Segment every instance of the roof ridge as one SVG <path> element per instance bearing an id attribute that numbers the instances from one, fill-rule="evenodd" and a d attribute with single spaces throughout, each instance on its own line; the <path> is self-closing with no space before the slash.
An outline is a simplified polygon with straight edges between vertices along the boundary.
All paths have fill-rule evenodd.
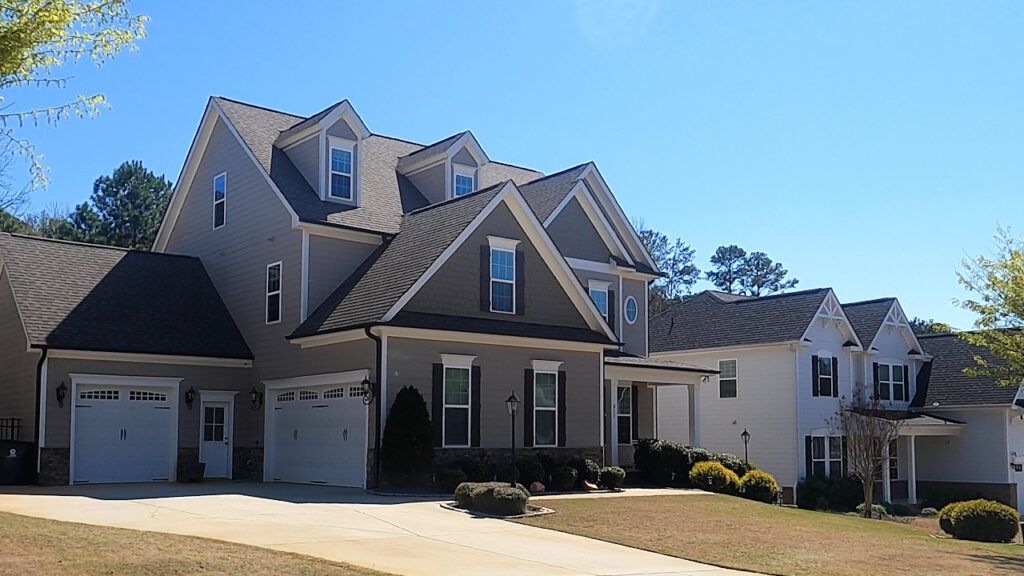
<path id="1" fill-rule="evenodd" d="M 869 304 L 878 303 L 885 301 L 893 301 L 898 299 L 895 297 L 882 297 L 878 298 L 869 300 L 858 301 L 846 303 L 841 303 L 841 306 L 845 307 L 850 306 L 856 306 Z"/>
<path id="2" fill-rule="evenodd" d="M 441 206 L 446 206 L 463 199 L 474 197 L 493 190 L 493 189 L 502 187 L 508 183 L 513 182 L 510 180 L 504 180 L 495 184 L 468 194 L 447 199 L 443 201 L 422 207 L 405 214 L 405 216 L 417 215 Z"/>
<path id="3" fill-rule="evenodd" d="M 143 250 L 110 245 L 54 238 L 18 233 L 12 233 L 0 232 L 0 235 L 5 235 L 26 240 L 45 242 L 101 249 L 111 250 L 128 253 L 133 253 L 154 255 L 199 260 L 197 257 L 188 255 L 162 252 L 156 252 L 149 250 Z"/>
<path id="4" fill-rule="evenodd" d="M 279 114 L 290 116 L 304 120 L 307 118 L 296 114 L 275 109 L 260 105 L 250 103 L 222 96 L 213 96 L 212 98 L 223 100 L 237 104 L 267 111 Z"/>
<path id="5" fill-rule="evenodd" d="M 530 186 L 548 179 L 565 174 L 566 173 L 592 163 L 592 161 L 588 161 L 562 170 L 548 175 L 543 176 L 524 185 L 524 186 Z"/>

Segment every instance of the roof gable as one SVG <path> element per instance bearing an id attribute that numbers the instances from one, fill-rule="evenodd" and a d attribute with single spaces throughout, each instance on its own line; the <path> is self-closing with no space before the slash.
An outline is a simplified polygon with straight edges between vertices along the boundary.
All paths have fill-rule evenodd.
<path id="1" fill-rule="evenodd" d="M 984 405 L 1004 405 L 1009 407 L 1020 394 L 1019 389 L 1011 386 L 1000 386 L 990 378 L 965 374 L 963 370 L 977 365 L 973 357 L 978 356 L 996 365 L 1001 362 L 985 348 L 974 346 L 956 334 L 920 335 L 919 340 L 925 351 L 931 358 L 918 382 L 918 390 L 910 406 L 925 409 L 942 407 Z"/>
<path id="2" fill-rule="evenodd" d="M 801 337 L 801 341 L 811 341 L 808 335 L 816 323 L 822 327 L 834 326 L 847 339 L 858 347 L 862 347 L 861 341 L 855 331 L 840 303 L 832 290 L 828 289 L 827 294 L 819 306 L 807 328 Z"/>

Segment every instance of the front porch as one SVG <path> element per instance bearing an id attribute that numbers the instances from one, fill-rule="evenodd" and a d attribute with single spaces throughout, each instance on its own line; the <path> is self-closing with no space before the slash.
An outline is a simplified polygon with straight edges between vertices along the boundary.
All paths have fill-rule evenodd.
<path id="1" fill-rule="evenodd" d="M 604 385 L 601 402 L 606 406 L 602 432 L 605 448 L 605 460 L 608 464 L 629 468 L 633 466 L 634 445 L 641 438 L 657 438 L 658 425 L 657 388 L 664 386 L 686 386 L 688 396 L 688 416 L 689 436 L 694 446 L 699 446 L 699 387 L 709 376 L 719 373 L 713 369 L 671 361 L 616 353 L 606 355 L 604 361 Z"/>

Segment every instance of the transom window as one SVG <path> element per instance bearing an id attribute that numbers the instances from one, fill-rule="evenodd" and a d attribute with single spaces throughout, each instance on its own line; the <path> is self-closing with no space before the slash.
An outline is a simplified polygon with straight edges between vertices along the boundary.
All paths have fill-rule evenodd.
<path id="1" fill-rule="evenodd" d="M 617 393 L 617 422 L 618 426 L 617 435 L 617 442 L 621 445 L 627 445 L 632 444 L 632 404 L 634 399 L 632 397 L 632 388 L 629 386 L 619 386 Z"/>
<path id="2" fill-rule="evenodd" d="M 515 272 L 515 251 L 507 249 L 492 247 L 490 251 L 491 257 L 491 311 L 497 312 L 510 313 L 514 312 Z"/>
<path id="3" fill-rule="evenodd" d="M 266 279 L 266 324 L 272 324 L 281 321 L 281 276 L 282 264 L 279 262 L 268 265 Z"/>
<path id="4" fill-rule="evenodd" d="M 475 189 L 475 178 L 473 170 L 461 169 L 456 169 L 454 175 L 454 196 L 457 197 L 472 193 Z"/>
<path id="5" fill-rule="evenodd" d="M 608 319 L 609 315 L 609 284 L 606 282 L 591 280 L 588 284 L 590 296 L 601 315 Z"/>
<path id="6" fill-rule="evenodd" d="M 719 384 L 720 398 L 735 398 L 737 395 L 737 360 L 733 359 L 729 360 L 719 360 Z"/>
<path id="7" fill-rule="evenodd" d="M 909 400 L 908 396 L 907 377 L 906 371 L 902 365 L 892 365 L 879 363 L 877 367 L 878 373 L 878 386 L 876 392 L 877 399 L 883 400 L 904 401 Z"/>
<path id="8" fill-rule="evenodd" d="M 818 378 L 817 383 L 819 396 L 833 396 L 836 372 L 835 374 L 836 367 L 831 356 L 820 356 L 818 359 Z"/>
<path id="9" fill-rule="evenodd" d="M 330 186 L 329 197 L 344 200 L 353 200 L 352 178 L 353 174 L 353 148 L 349 146 L 332 142 L 330 152 Z"/>
<path id="10" fill-rule="evenodd" d="M 638 307 L 636 299 L 632 296 L 628 296 L 625 301 L 624 306 L 625 319 L 629 324 L 633 324 L 636 322 L 638 315 Z"/>
<path id="11" fill-rule="evenodd" d="M 557 388 L 557 374 L 553 372 L 534 372 L 534 446 L 555 446 L 557 442 L 557 409 L 558 405 Z"/>
<path id="12" fill-rule="evenodd" d="M 837 477 L 842 475 L 844 454 L 842 443 L 842 437 L 836 436 L 813 436 L 811 440 L 811 450 L 812 474 L 822 478 L 829 476 Z"/>
<path id="13" fill-rule="evenodd" d="M 213 185 L 213 228 L 216 229 L 224 226 L 226 215 L 226 173 L 221 173 L 214 178 Z"/>
<path id="14" fill-rule="evenodd" d="M 470 379 L 471 370 L 467 368 L 445 366 L 444 374 L 444 446 L 468 446 L 470 435 Z"/>

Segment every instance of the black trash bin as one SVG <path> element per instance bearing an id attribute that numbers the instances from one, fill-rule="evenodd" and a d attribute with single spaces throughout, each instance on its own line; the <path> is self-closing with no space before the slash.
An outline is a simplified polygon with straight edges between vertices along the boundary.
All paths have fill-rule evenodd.
<path id="1" fill-rule="evenodd" d="M 0 485 L 24 485 L 32 483 L 35 466 L 35 454 L 34 445 L 30 442 L 0 440 Z"/>

